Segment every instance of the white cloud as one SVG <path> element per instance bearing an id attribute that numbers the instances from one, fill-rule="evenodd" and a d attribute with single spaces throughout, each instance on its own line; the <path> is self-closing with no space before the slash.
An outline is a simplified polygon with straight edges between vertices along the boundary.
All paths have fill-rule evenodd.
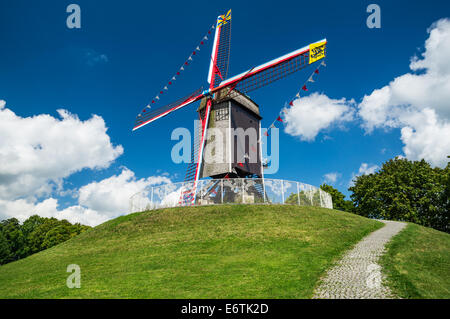
<path id="1" fill-rule="evenodd" d="M 401 128 L 401 139 L 405 145 L 403 150 L 407 158 L 411 160 L 418 160 L 423 158 L 435 166 L 444 166 L 448 162 L 446 157 L 450 152 L 450 135 L 449 131 L 450 117 L 450 19 L 441 19 L 432 25 L 428 31 L 429 37 L 425 43 L 425 50 L 420 58 L 414 57 L 410 64 L 410 69 L 421 73 L 408 73 L 396 78 L 385 87 L 375 90 L 369 95 L 364 97 L 359 107 L 359 115 L 363 120 L 363 126 L 368 134 L 377 128 Z"/>
<path id="2" fill-rule="evenodd" d="M 109 59 L 106 54 L 101 54 L 91 49 L 89 49 L 85 51 L 85 56 L 86 62 L 89 66 L 93 66 L 100 63 L 106 63 L 110 60 Z"/>
<path id="3" fill-rule="evenodd" d="M 138 192 L 143 191 L 146 187 L 163 183 L 170 183 L 171 181 L 167 176 L 154 176 L 137 180 L 133 171 L 126 168 L 123 168 L 121 173 L 98 182 L 93 182 L 80 188 L 79 191 L 79 204 L 82 206 L 87 207 L 109 217 L 109 218 L 116 217 L 122 214 L 128 213 L 129 209 L 129 200 L 131 196 Z"/>
<path id="4" fill-rule="evenodd" d="M 375 173 L 378 168 L 379 170 L 379 166 L 375 165 L 370 165 L 366 163 L 362 163 L 357 174 L 357 176 L 363 175 L 367 175 Z"/>
<path id="5" fill-rule="evenodd" d="M 403 151 L 408 159 L 419 160 L 423 158 L 435 166 L 444 166 L 448 163 L 446 156 L 450 154 L 450 121 L 446 121 L 438 120 L 436 113 L 433 109 L 426 109 L 416 112 L 406 113 L 400 118 L 404 119 L 405 126 L 401 128 L 401 139 L 404 144 Z"/>
<path id="6" fill-rule="evenodd" d="M 328 173 L 323 176 L 325 180 L 326 183 L 335 183 L 337 180 L 341 175 L 340 173 L 336 172 L 332 172 Z"/>
<path id="7" fill-rule="evenodd" d="M 123 166 L 121 173 L 100 181 L 90 183 L 78 189 L 63 190 L 63 179 L 83 169 L 96 169 L 107 168 L 123 151 L 122 146 L 112 146 L 104 120 L 96 115 L 84 121 L 64 110 L 58 110 L 59 118 L 44 114 L 24 118 L 17 115 L 9 109 L 5 108 L 6 102 L 0 99 L 0 219 L 15 217 L 22 221 L 35 214 L 45 217 L 54 217 L 93 226 L 129 212 L 129 197 L 151 185 L 172 182 L 166 175 L 137 179 L 132 171 Z M 78 204 L 62 209 L 58 200 L 54 198 L 54 194 L 78 199 Z"/>
<path id="8" fill-rule="evenodd" d="M 42 217 L 54 217 L 58 219 L 66 219 L 73 223 L 80 223 L 86 225 L 94 226 L 104 222 L 109 219 L 108 217 L 88 208 L 79 206 L 72 206 L 62 210 L 58 210 L 58 200 L 53 198 L 49 198 L 37 203 L 35 203 L 25 199 L 21 199 L 10 201 L 0 199 L 0 213 L 1 211 L 0 219 L 5 219 L 14 217 L 22 222 L 31 216 L 36 214 Z"/>
<path id="9" fill-rule="evenodd" d="M 5 106 L 5 101 L 0 101 L 0 199 L 14 200 L 25 197 L 30 198 L 51 194 L 54 189 L 60 189 L 64 178 L 85 168 L 94 169 L 106 168 L 119 156 L 123 153 L 122 145 L 115 146 L 111 143 L 104 120 L 100 116 L 94 115 L 86 121 L 82 121 L 76 116 L 65 110 L 58 110 L 59 119 L 46 114 L 42 114 L 30 117 L 20 117 Z"/>
<path id="10" fill-rule="evenodd" d="M 285 119 L 286 125 L 285 132 L 293 136 L 299 136 L 302 141 L 313 141 L 319 132 L 328 128 L 335 124 L 341 125 L 345 122 L 353 120 L 353 115 L 354 111 L 352 106 L 355 104 L 354 100 L 338 99 L 332 99 L 323 94 L 313 93 L 311 95 L 295 100 L 293 106 L 285 110 Z"/>
<path id="11" fill-rule="evenodd" d="M 380 167 L 376 165 L 370 165 L 367 163 L 362 163 L 359 168 L 358 172 L 356 173 L 352 173 L 352 176 L 349 182 L 349 186 L 353 186 L 354 184 L 354 180 L 357 176 L 373 174 L 377 171 Z"/>
<path id="12" fill-rule="evenodd" d="M 153 176 L 148 178 L 136 179 L 135 174 L 127 168 L 123 168 L 119 175 L 115 175 L 98 182 L 93 182 L 82 187 L 78 191 L 78 205 L 71 206 L 64 209 L 59 209 L 59 203 L 57 199 L 51 197 L 39 202 L 28 199 L 6 200 L 0 199 L 0 205 L 1 219 L 14 217 L 21 221 L 23 221 L 32 215 L 37 214 L 43 217 L 54 217 L 60 219 L 66 219 L 73 223 L 81 223 L 86 225 L 95 226 L 108 220 L 129 213 L 129 200 L 131 196 L 138 192 L 143 191 L 146 187 L 163 183 L 171 183 L 170 179 L 164 176 Z"/>

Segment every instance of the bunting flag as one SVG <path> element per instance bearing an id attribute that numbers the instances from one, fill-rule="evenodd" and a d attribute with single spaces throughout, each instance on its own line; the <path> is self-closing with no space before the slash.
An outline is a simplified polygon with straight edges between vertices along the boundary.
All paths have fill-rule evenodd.
<path id="1" fill-rule="evenodd" d="M 300 97 L 300 92 L 301 90 L 305 91 L 309 91 L 306 85 L 306 83 L 310 82 L 314 83 L 315 82 L 314 77 L 315 74 L 319 74 L 319 68 L 322 66 L 326 67 L 326 65 L 325 61 L 321 61 L 320 65 L 318 66 L 308 78 L 303 85 L 300 90 L 296 93 L 294 97 L 288 104 L 292 108 L 294 104 L 294 100 L 299 99 Z M 284 112 L 285 114 L 288 107 L 286 108 L 282 109 L 276 119 L 273 121 L 268 130 L 264 132 L 264 135 L 268 137 L 269 135 L 269 130 L 275 127 L 275 123 L 278 122 L 284 122 L 281 116 Z"/>
<path id="2" fill-rule="evenodd" d="M 211 30 L 215 30 L 215 26 L 213 23 L 207 32 L 207 34 L 203 36 L 201 40 L 199 45 L 197 45 L 195 49 L 184 63 L 179 69 L 176 73 L 176 75 L 172 76 L 171 80 L 163 87 L 163 91 L 164 90 L 168 91 L 168 85 L 172 85 L 174 81 L 176 81 L 178 76 L 182 73 L 181 72 L 185 70 L 185 67 L 189 65 L 188 61 L 193 61 L 193 55 L 194 57 L 199 50 L 200 52 L 200 46 L 205 44 L 206 43 L 204 42 L 209 40 L 208 34 L 209 35 L 211 34 Z M 146 107 L 146 108 L 150 108 L 150 104 L 154 104 L 159 100 L 159 96 L 157 94 Z M 163 93 L 162 89 L 158 94 L 163 94 Z M 138 117 L 142 116 L 138 113 Z M 145 112 L 145 109 L 141 112 Z"/>

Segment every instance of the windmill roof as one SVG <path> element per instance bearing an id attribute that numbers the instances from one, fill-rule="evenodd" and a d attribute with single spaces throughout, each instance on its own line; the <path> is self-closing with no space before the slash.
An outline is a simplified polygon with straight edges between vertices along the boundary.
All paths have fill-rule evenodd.
<path id="1" fill-rule="evenodd" d="M 228 88 L 225 88 L 217 93 L 215 98 L 216 100 L 220 100 L 220 102 L 224 102 L 229 100 L 233 100 L 235 101 L 256 115 L 261 118 L 261 117 L 258 104 L 255 103 L 250 97 L 243 93 L 237 92 L 240 94 L 232 94 L 228 97 L 220 98 L 223 96 L 227 94 L 228 94 Z M 206 107 L 206 103 L 207 99 L 203 97 L 197 110 L 197 112 L 198 112 L 204 108 Z"/>

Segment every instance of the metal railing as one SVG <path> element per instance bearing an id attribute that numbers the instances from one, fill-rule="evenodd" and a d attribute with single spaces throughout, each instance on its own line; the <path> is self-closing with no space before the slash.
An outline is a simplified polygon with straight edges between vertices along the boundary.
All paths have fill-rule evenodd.
<path id="1" fill-rule="evenodd" d="M 133 195 L 130 199 L 130 213 L 170 207 L 197 205 L 232 204 L 288 204 L 304 206 L 314 206 L 328 208 L 333 208 L 331 195 L 317 187 L 299 182 L 274 179 L 239 179 L 209 179 L 199 180 L 196 186 L 194 182 L 184 182 L 165 184 L 157 186 L 149 186 L 144 190 Z M 196 195 L 188 203 L 182 200 L 183 196 L 185 192 L 191 192 Z"/>

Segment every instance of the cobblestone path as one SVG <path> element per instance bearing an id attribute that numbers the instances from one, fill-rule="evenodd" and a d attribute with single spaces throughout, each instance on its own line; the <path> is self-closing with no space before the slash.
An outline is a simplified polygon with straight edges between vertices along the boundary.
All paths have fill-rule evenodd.
<path id="1" fill-rule="evenodd" d="M 383 228 L 375 231 L 364 238 L 351 250 L 344 255 L 337 265 L 329 270 L 315 291 L 313 298 L 326 299 L 367 299 L 390 298 L 397 298 L 391 292 L 389 288 L 383 285 L 383 281 L 384 277 L 381 272 L 381 266 L 377 265 L 380 257 L 385 251 L 385 245 L 389 240 L 406 226 L 406 223 L 391 221 L 380 221 L 386 224 Z"/>

